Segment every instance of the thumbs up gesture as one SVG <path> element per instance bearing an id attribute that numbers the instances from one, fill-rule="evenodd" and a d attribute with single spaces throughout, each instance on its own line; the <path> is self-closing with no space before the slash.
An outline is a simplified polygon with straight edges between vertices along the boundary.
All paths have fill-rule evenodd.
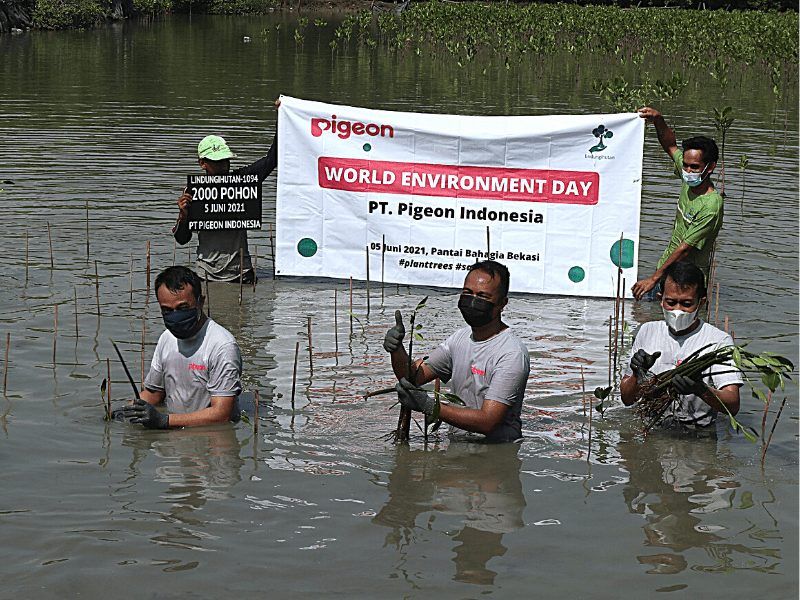
<path id="1" fill-rule="evenodd" d="M 385 336 L 383 346 L 386 351 L 392 354 L 398 351 L 401 347 L 405 334 L 405 329 L 401 313 L 398 309 L 395 313 L 396 324 L 388 330 Z"/>

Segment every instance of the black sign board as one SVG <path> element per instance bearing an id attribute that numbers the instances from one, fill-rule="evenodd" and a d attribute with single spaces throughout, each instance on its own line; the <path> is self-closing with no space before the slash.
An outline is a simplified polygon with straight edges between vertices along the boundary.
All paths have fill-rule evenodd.
<path id="1" fill-rule="evenodd" d="M 230 175 L 188 175 L 187 191 L 193 197 L 189 210 L 189 231 L 261 229 L 262 205 L 262 188 L 256 174 L 232 174 Z"/>

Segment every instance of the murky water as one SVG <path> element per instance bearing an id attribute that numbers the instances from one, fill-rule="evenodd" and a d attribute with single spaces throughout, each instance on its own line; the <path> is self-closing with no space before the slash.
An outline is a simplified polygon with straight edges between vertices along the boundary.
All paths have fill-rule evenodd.
<path id="1" fill-rule="evenodd" d="M 798 393 L 793 385 L 762 471 L 757 446 L 721 430 L 717 439 L 688 439 L 659 434 L 641 442 L 633 415 L 618 406 L 593 421 L 591 461 L 586 461 L 589 432 L 581 401 L 581 366 L 588 391 L 606 382 L 609 300 L 514 296 L 506 319 L 530 347 L 532 371 L 523 412 L 524 444 L 504 447 L 467 446 L 436 438 L 425 449 L 419 436 L 403 449 L 381 439 L 397 421 L 392 397 L 362 400 L 364 392 L 391 384 L 390 366 L 380 343 L 395 309 L 410 310 L 426 293 L 432 297 L 420 316 L 427 352 L 459 324 L 452 291 L 372 285 L 369 315 L 365 286 L 355 284 L 351 330 L 347 281 L 272 280 L 267 231 L 255 234 L 261 281 L 238 302 L 238 287 L 211 284 L 211 315 L 237 335 L 245 357 L 245 385 L 263 398 L 258 435 L 245 425 L 157 433 L 101 420 L 100 384 L 111 358 L 112 394 L 119 404 L 130 393 L 108 339 L 118 339 L 136 378 L 141 377 L 143 332 L 147 362 L 162 327 L 156 305 L 146 302 L 145 247 L 150 242 L 153 275 L 169 263 L 191 264 L 188 248 L 175 248 L 169 231 L 199 137 L 222 132 L 244 161 L 264 153 L 276 128 L 272 100 L 279 94 L 381 108 L 471 114 L 539 114 L 607 111 L 591 90 L 591 78 L 614 76 L 603 57 L 534 59 L 522 69 L 459 70 L 432 57 L 351 49 L 330 55 L 331 28 L 309 28 L 301 48 L 292 39 L 291 17 L 178 18 L 150 25 L 123 24 L 98 31 L 30 34 L 0 38 L 0 177 L 1 227 L 5 272 L 0 291 L 0 342 L 11 336 L 6 398 L 0 399 L 0 579 L 3 597 L 106 597 L 112 585 L 117 597 L 211 597 L 273 593 L 295 597 L 521 597 L 525 596 L 614 598 L 651 596 L 657 591 L 695 597 L 724 589 L 741 596 L 796 597 L 798 582 Z M 686 93 L 682 103 L 662 107 L 680 136 L 712 132 L 711 107 L 731 104 L 737 119 L 728 137 L 728 202 L 719 252 L 720 323 L 727 314 L 738 339 L 798 359 L 798 189 L 796 87 L 776 102 L 763 73 L 735 71 L 723 101 L 699 87 Z M 678 189 L 652 131 L 647 131 L 641 269 L 653 266 L 668 238 Z M 745 393 L 741 420 L 760 431 L 762 408 Z M 626 320 L 633 325 L 654 318 L 653 306 L 626 304 Z M 274 221 L 275 178 L 265 182 L 265 219 Z M 297 383 L 292 407 L 292 375 L 296 341 L 300 343 Z M 750 157 L 746 183 L 735 165 L 743 152 Z M 312 357 L 308 355 L 307 321 L 312 316 Z M 54 352 L 54 307 L 58 305 L 58 328 Z M 86 205 L 90 221 L 87 260 Z"/>

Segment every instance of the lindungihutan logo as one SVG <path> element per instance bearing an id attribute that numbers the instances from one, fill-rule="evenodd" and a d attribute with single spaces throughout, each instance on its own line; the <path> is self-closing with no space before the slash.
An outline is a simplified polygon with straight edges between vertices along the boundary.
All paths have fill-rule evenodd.
<path id="1" fill-rule="evenodd" d="M 609 139 L 613 136 L 613 132 L 605 127 L 605 126 L 601 124 L 591 132 L 595 136 L 593 137 L 599 138 L 599 143 L 591 147 L 589 150 L 589 153 L 600 152 L 606 149 L 607 147 L 604 143 L 604 139 Z"/>

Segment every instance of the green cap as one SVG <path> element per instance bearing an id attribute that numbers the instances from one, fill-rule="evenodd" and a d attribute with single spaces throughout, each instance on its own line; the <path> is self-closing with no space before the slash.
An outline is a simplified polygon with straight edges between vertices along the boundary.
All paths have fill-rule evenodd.
<path id="1" fill-rule="evenodd" d="M 215 135 L 209 135 L 202 139 L 198 145 L 198 158 L 216 161 L 232 158 L 236 156 L 229 148 L 225 141 L 222 137 Z"/>

